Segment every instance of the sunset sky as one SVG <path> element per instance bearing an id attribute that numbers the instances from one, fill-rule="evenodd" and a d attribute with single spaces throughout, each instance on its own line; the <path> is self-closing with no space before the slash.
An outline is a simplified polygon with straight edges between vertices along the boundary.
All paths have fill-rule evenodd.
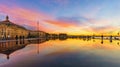
<path id="1" fill-rule="evenodd" d="M 112 34 L 117 32 L 115 31 L 119 32 L 120 26 L 120 0 L 0 0 L 0 21 L 4 20 L 6 15 L 8 15 L 9 16 L 11 21 L 14 23 L 21 25 L 27 28 L 28 29 L 36 30 L 37 28 L 37 23 L 39 20 L 39 26 L 40 30 L 51 33 L 57 33 L 62 32 L 60 33 L 77 34 L 84 34 L 103 33 L 101 34 L 106 33 Z"/>

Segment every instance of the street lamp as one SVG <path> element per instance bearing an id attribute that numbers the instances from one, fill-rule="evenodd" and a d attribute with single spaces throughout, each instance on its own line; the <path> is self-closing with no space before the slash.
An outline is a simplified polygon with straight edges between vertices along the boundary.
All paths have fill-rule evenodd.
<path id="1" fill-rule="evenodd" d="M 38 39 L 39 37 L 39 20 L 37 23 L 38 27 L 37 26 L 38 30 L 37 28 L 38 32 Z"/>

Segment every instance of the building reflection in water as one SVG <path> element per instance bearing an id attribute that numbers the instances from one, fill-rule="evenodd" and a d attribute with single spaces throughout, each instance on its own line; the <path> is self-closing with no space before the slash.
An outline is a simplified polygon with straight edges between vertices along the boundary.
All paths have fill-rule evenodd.
<path id="1" fill-rule="evenodd" d="M 0 42 L 0 52 L 1 54 L 5 54 L 7 59 L 9 60 L 10 58 L 10 54 L 11 54 L 16 51 L 23 48 L 29 44 L 37 44 L 37 54 L 39 54 L 39 44 L 50 40 L 54 40 L 53 39 L 41 38 L 43 39 L 39 39 L 27 40 L 22 39 L 24 40 L 9 41 L 5 42 Z M 98 39 L 91 39 L 90 40 L 89 36 L 87 37 L 82 38 L 84 39 L 80 38 L 84 41 L 91 41 L 92 40 L 94 42 L 96 42 L 94 41 Z M 104 39 L 102 34 L 101 39 L 101 44 L 103 44 Z M 112 41 L 112 35 L 109 40 L 110 40 L 111 43 Z M 58 39 L 61 40 L 67 40 L 65 39 Z M 116 43 L 119 45 L 119 42 Z"/>
<path id="2" fill-rule="evenodd" d="M 11 54 L 16 51 L 23 48 L 29 44 L 33 43 L 31 44 L 35 43 L 33 44 L 38 44 L 39 47 L 39 43 L 45 42 L 47 40 L 43 39 L 39 39 L 37 40 L 21 40 L 17 41 L 19 40 L 14 41 L 0 42 L 0 52 L 1 54 L 5 54 L 7 59 L 9 60 L 10 56 L 10 54 Z M 38 52 L 39 54 L 39 49 Z"/>

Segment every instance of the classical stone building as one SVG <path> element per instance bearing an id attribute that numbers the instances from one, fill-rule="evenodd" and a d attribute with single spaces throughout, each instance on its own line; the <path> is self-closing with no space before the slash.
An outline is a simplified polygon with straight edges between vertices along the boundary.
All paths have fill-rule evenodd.
<path id="1" fill-rule="evenodd" d="M 18 39 L 21 35 L 23 37 L 24 35 L 24 38 L 31 38 L 34 37 L 32 38 L 41 37 L 45 37 L 45 35 L 46 33 L 42 31 L 37 31 L 29 30 L 19 25 L 15 24 L 14 23 L 10 21 L 8 16 L 6 16 L 6 18 L 4 21 L 0 21 L 0 40 L 3 39 L 15 39 L 17 35 Z"/>
<path id="2" fill-rule="evenodd" d="M 15 24 L 10 21 L 8 16 L 5 17 L 7 18 L 3 21 L 0 21 L 0 39 L 13 39 L 17 36 L 20 37 L 18 36 L 22 36 L 26 37 L 27 36 L 29 31 L 25 28 L 16 24 Z"/>
<path id="3" fill-rule="evenodd" d="M 38 38 L 38 37 L 42 38 L 46 37 L 46 33 L 42 31 L 29 31 L 28 36 L 30 38 Z"/>

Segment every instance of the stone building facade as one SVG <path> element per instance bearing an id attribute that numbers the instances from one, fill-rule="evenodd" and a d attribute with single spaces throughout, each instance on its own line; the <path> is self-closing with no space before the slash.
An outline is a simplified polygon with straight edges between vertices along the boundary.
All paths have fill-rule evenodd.
<path id="1" fill-rule="evenodd" d="M 3 21 L 0 21 L 0 40 L 3 39 L 15 39 L 17 35 L 18 39 L 21 35 L 23 37 L 24 35 L 24 38 L 33 37 L 38 37 L 36 38 L 41 37 L 45 37 L 45 35 L 46 33 L 42 31 L 32 31 L 25 28 L 19 25 L 15 24 L 10 21 L 8 16 L 5 17 L 7 18 Z"/>
<path id="2" fill-rule="evenodd" d="M 15 24 L 10 21 L 8 16 L 5 17 L 7 18 L 3 21 L 0 21 L 0 39 L 14 39 L 17 35 L 18 37 L 22 36 L 26 37 L 27 36 L 29 31 L 25 28 L 16 24 Z"/>

